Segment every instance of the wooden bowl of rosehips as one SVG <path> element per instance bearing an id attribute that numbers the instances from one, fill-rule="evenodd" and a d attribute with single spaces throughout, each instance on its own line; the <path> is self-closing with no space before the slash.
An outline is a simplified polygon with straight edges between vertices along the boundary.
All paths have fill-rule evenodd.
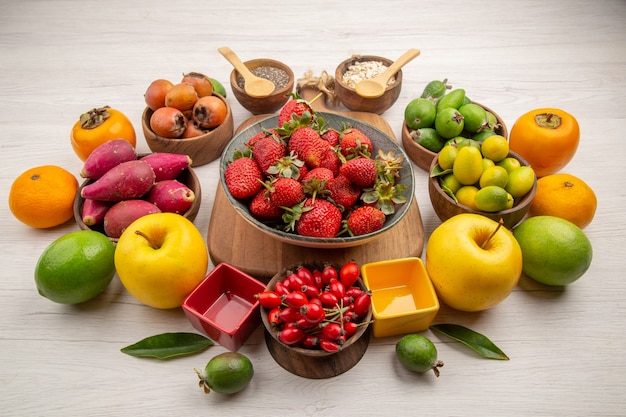
<path id="1" fill-rule="evenodd" d="M 261 308 L 262 321 L 265 327 L 265 339 L 269 352 L 279 365 L 295 375 L 315 379 L 330 378 L 346 372 L 357 364 L 365 352 L 369 343 L 370 331 L 369 326 L 372 320 L 371 297 L 360 276 L 360 267 L 355 261 L 349 261 L 342 265 L 313 261 L 290 266 L 280 271 L 269 281 L 264 292 L 257 295 Z"/>
<path id="2" fill-rule="evenodd" d="M 224 148 L 233 137 L 234 123 L 230 105 L 226 98 L 215 92 L 210 77 L 195 71 L 184 75 L 177 84 L 165 79 L 156 79 L 149 85 L 144 97 L 147 105 L 142 115 L 142 129 L 149 148 L 154 152 L 164 152 L 190 155 L 194 167 L 206 164 L 219 158 Z"/>

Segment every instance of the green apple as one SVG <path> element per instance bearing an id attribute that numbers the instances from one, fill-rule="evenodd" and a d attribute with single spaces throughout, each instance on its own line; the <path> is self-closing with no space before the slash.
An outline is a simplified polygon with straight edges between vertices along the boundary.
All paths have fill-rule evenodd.
<path id="1" fill-rule="evenodd" d="M 202 235 L 191 221 L 179 214 L 163 212 L 143 216 L 136 220 L 123 232 L 118 241 L 114 257 L 115 266 L 120 280 L 129 293 L 142 303 L 155 308 L 166 309 L 180 307 L 184 299 L 203 279 L 206 275 L 208 264 L 208 253 Z"/>
<path id="2" fill-rule="evenodd" d="M 522 272 L 522 253 L 519 245 L 511 232 L 497 222 L 481 215 L 465 213 L 451 217 L 436 228 L 428 240 L 426 251 L 426 269 L 441 301 L 454 309 L 471 312 L 489 309 L 503 301 L 518 283 Z"/>

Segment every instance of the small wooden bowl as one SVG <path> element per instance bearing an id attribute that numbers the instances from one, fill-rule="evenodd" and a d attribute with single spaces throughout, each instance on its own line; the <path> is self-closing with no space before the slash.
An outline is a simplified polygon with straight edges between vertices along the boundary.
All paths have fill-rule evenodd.
<path id="1" fill-rule="evenodd" d="M 430 172 L 429 169 L 433 160 L 437 155 L 437 153 L 433 152 L 422 146 L 413 140 L 410 129 L 407 127 L 405 120 L 402 123 L 402 132 L 401 134 L 403 147 L 410 159 L 415 162 L 416 165 L 425 171 Z M 504 122 L 500 116 L 487 107 L 479 103 L 474 102 L 495 116 L 498 122 L 498 126 L 494 129 L 495 133 L 508 139 L 508 131 Z"/>
<path id="2" fill-rule="evenodd" d="M 227 114 L 223 123 L 205 134 L 193 138 L 179 139 L 164 138 L 155 134 L 150 127 L 150 118 L 154 112 L 146 106 L 142 116 L 142 126 L 144 135 L 149 148 L 154 152 L 161 152 L 183 154 L 189 155 L 192 160 L 192 166 L 200 166 L 213 161 L 219 158 L 223 150 L 233 136 L 234 130 L 234 124 L 233 117 L 230 105 L 226 99 L 217 93 L 212 94 L 224 101 L 227 107 Z"/>
<path id="3" fill-rule="evenodd" d="M 354 56 L 344 61 L 338 65 L 335 71 L 335 92 L 344 106 L 351 110 L 369 112 L 377 114 L 382 114 L 392 106 L 397 100 L 401 92 L 402 80 L 402 70 L 399 70 L 395 75 L 393 83 L 387 86 L 383 95 L 376 98 L 365 98 L 358 95 L 355 89 L 343 81 L 343 76 L 350 66 L 358 62 L 378 61 L 383 63 L 388 67 L 394 62 L 390 59 L 377 56 L 365 55 L 363 56 Z"/>
<path id="4" fill-rule="evenodd" d="M 271 67 L 284 70 L 288 74 L 289 79 L 286 85 L 281 88 L 275 89 L 270 96 L 261 98 L 249 96 L 239 84 L 238 80 L 241 76 L 237 70 L 233 69 L 230 75 L 230 82 L 231 88 L 235 97 L 241 105 L 253 114 L 271 114 L 277 112 L 289 99 L 289 94 L 293 91 L 295 78 L 293 72 L 290 67 L 283 63 L 272 59 L 260 58 L 244 62 L 244 65 L 251 70 L 261 67 Z"/>
<path id="5" fill-rule="evenodd" d="M 176 179 L 191 189 L 195 195 L 195 199 L 188 211 L 184 213 L 184 217 L 193 222 L 198 214 L 202 199 L 200 182 L 193 169 L 189 168 L 183 171 Z M 82 230 L 93 230 L 105 234 L 103 224 L 91 226 L 86 225 L 82 219 L 82 211 L 85 199 L 80 196 L 82 188 L 94 181 L 89 179 L 82 183 L 75 197 L 73 208 L 75 221 Z M 117 242 L 119 238 L 108 237 L 113 242 Z M 140 157 L 145 156 L 143 153 L 137 156 Z"/>
<path id="6" fill-rule="evenodd" d="M 432 206 L 440 220 L 444 221 L 458 214 L 465 213 L 472 213 L 482 215 L 496 221 L 502 219 L 506 228 L 510 230 L 524 218 L 528 211 L 536 193 L 537 184 L 537 180 L 536 176 L 531 190 L 523 197 L 517 200 L 512 208 L 496 212 L 487 212 L 475 210 L 462 204 L 456 202 L 447 194 L 442 190 L 437 177 L 429 176 L 428 183 L 429 194 Z M 521 165 L 528 166 L 528 162 L 519 155 L 511 151 L 508 155 L 520 161 Z M 429 174 L 437 164 L 437 159 L 433 158 L 429 171 Z"/>
<path id="7" fill-rule="evenodd" d="M 369 345 L 370 333 L 369 323 L 372 319 L 372 312 L 371 308 L 366 317 L 361 321 L 366 324 L 360 326 L 356 333 L 346 340 L 339 351 L 330 353 L 323 350 L 311 349 L 285 345 L 278 338 L 278 332 L 269 322 L 268 317 L 269 311 L 261 306 L 261 317 L 265 330 L 265 339 L 269 352 L 277 363 L 286 370 L 298 376 L 314 379 L 330 378 L 344 373 L 353 367 L 359 362 Z M 311 270 L 322 270 L 325 264 L 320 261 L 312 261 L 289 266 L 276 274 L 266 286 L 266 290 L 273 290 L 277 282 L 282 280 L 292 271 L 296 271 L 301 264 Z M 365 285 L 360 277 L 356 284 L 365 291 Z M 340 268 L 337 264 L 333 266 Z"/>

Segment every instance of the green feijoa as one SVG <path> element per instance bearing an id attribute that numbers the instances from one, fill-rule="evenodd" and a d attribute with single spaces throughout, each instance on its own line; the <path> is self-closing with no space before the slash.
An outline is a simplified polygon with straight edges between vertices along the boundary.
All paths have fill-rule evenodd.
<path id="1" fill-rule="evenodd" d="M 472 136 L 473 141 L 482 142 L 487 138 L 496 134 L 494 130 L 488 129 L 486 129 L 479 132 Z"/>
<path id="2" fill-rule="evenodd" d="M 495 115 L 492 113 L 488 111 L 486 111 L 487 119 L 489 128 L 491 129 L 495 129 L 498 125 L 498 121 Z"/>
<path id="3" fill-rule="evenodd" d="M 464 128 L 469 134 L 474 134 L 480 131 L 487 122 L 487 118 L 486 111 L 480 106 L 476 104 L 472 103 L 462 105 L 458 110 L 461 113 L 465 120 L 465 124 Z"/>
<path id="4" fill-rule="evenodd" d="M 457 147 L 462 143 L 469 139 L 468 138 L 461 136 L 457 136 L 447 140 L 446 141 L 444 145 L 444 146 L 449 145 Z"/>
<path id="5" fill-rule="evenodd" d="M 429 82 L 422 92 L 421 98 L 432 98 L 437 99 L 445 95 L 447 89 L 451 89 L 451 85 L 447 84 L 447 78 L 442 81 L 436 80 Z"/>
<path id="6" fill-rule="evenodd" d="M 443 148 L 444 144 L 444 140 L 437 132 L 434 128 L 425 127 L 412 131 L 411 134 L 412 138 L 420 145 L 433 152 L 437 153 Z"/>
<path id="7" fill-rule="evenodd" d="M 465 96 L 465 90 L 458 88 L 459 89 L 454 89 L 447 94 L 440 98 L 437 103 L 437 111 L 441 111 L 443 109 L 447 108 L 451 108 L 458 109 L 463 103 Z"/>
<path id="8" fill-rule="evenodd" d="M 467 104 L 472 103 L 472 100 L 466 95 L 465 94 L 463 101 L 461 105 L 463 105 Z"/>
<path id="9" fill-rule="evenodd" d="M 395 348 L 398 361 L 409 371 L 421 373 L 431 370 L 438 376 L 440 375 L 438 368 L 443 366 L 443 362 L 438 359 L 438 353 L 434 344 L 427 338 L 419 334 L 407 334 L 398 341 Z"/>
<path id="10" fill-rule="evenodd" d="M 404 114 L 404 118 L 408 128 L 414 130 L 426 127 L 430 127 L 434 122 L 436 115 L 436 106 L 432 101 L 424 98 L 416 98 L 409 103 L 405 108 Z"/>
<path id="11" fill-rule="evenodd" d="M 467 147 L 475 147 L 480 149 L 480 143 L 473 139 L 471 139 L 469 138 L 464 141 L 458 143 L 457 148 L 462 149 L 460 148 Z"/>
<path id="12" fill-rule="evenodd" d="M 435 128 L 438 134 L 445 139 L 449 139 L 460 135 L 464 128 L 464 121 L 463 117 L 456 108 L 448 107 L 438 110 L 435 120 Z"/>

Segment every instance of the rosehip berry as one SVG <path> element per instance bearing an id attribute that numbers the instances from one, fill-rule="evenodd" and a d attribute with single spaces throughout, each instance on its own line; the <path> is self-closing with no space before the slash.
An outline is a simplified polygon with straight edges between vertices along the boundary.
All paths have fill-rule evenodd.
<path id="1" fill-rule="evenodd" d="M 281 282 L 277 282 L 274 290 L 277 294 L 282 295 L 287 295 L 290 291 L 288 287 L 284 284 Z"/>
<path id="2" fill-rule="evenodd" d="M 367 315 L 370 310 L 371 304 L 371 298 L 368 293 L 364 292 L 355 300 L 354 305 L 353 311 L 359 318 L 363 318 Z"/>
<path id="3" fill-rule="evenodd" d="M 309 334 L 308 334 L 301 340 L 300 344 L 303 348 L 314 349 L 318 348 L 319 346 L 319 340 L 316 336 Z"/>
<path id="4" fill-rule="evenodd" d="M 321 322 L 325 317 L 325 312 L 322 306 L 314 303 L 309 302 L 300 308 L 300 312 L 303 318 L 310 323 L 317 324 Z"/>
<path id="5" fill-rule="evenodd" d="M 334 280 L 330 282 L 329 287 L 329 291 L 336 296 L 338 300 L 342 299 L 344 297 L 345 293 L 345 289 L 344 285 L 341 281 L 337 280 Z"/>
<path id="6" fill-rule="evenodd" d="M 339 275 L 340 279 L 346 288 L 352 287 L 356 282 L 360 274 L 358 264 L 354 261 L 349 261 L 340 268 Z"/>
<path id="7" fill-rule="evenodd" d="M 339 276 L 337 271 L 336 268 L 331 265 L 327 265 L 323 268 L 322 273 L 322 280 L 324 284 L 329 284 L 332 280 L 337 280 Z"/>
<path id="8" fill-rule="evenodd" d="M 279 307 L 282 303 L 281 296 L 274 291 L 267 290 L 261 293 L 255 295 L 257 299 L 262 307 L 269 309 L 273 309 Z"/>
<path id="9" fill-rule="evenodd" d="M 268 314 L 268 320 L 271 326 L 276 326 L 281 325 L 282 321 L 280 317 L 281 309 L 279 308 L 273 308 Z"/>
<path id="10" fill-rule="evenodd" d="M 297 269 L 296 273 L 302 280 L 304 284 L 304 285 L 311 286 L 315 286 L 315 282 L 314 280 L 313 273 L 308 268 L 304 266 L 301 266 Z"/>
<path id="11" fill-rule="evenodd" d="M 349 321 L 344 323 L 344 330 L 346 338 L 348 338 L 355 334 L 358 329 L 358 324 L 352 321 Z"/>
<path id="12" fill-rule="evenodd" d="M 333 294 L 329 292 L 325 291 L 326 292 L 321 293 L 319 298 L 322 303 L 323 306 L 328 307 L 332 307 L 336 306 L 339 301 L 339 299 Z"/>
<path id="13" fill-rule="evenodd" d="M 304 282 L 301 277 L 300 277 L 294 273 L 292 273 L 286 278 L 285 283 L 288 288 L 292 291 L 297 291 L 301 289 L 304 284 Z"/>
<path id="14" fill-rule="evenodd" d="M 283 297 L 283 301 L 287 306 L 291 307 L 298 308 L 302 306 L 308 302 L 307 296 L 301 291 L 293 291 Z"/>
<path id="15" fill-rule="evenodd" d="M 324 286 L 325 285 L 322 278 L 322 272 L 318 270 L 316 270 L 313 272 L 313 276 L 314 282 L 316 287 L 321 290 Z"/>
<path id="16" fill-rule="evenodd" d="M 363 290 L 362 289 L 358 287 L 353 286 L 346 289 L 346 295 L 350 297 L 354 300 L 363 293 Z"/>
<path id="17" fill-rule="evenodd" d="M 321 333 L 322 337 L 331 340 L 335 341 L 339 339 L 343 334 L 343 330 L 340 324 L 334 323 L 329 323 L 323 327 Z"/>
<path id="18" fill-rule="evenodd" d="M 278 332 L 278 337 L 281 342 L 288 345 L 292 345 L 297 343 L 301 341 L 306 335 L 305 331 L 303 329 L 296 327 L 287 327 Z"/>
<path id="19" fill-rule="evenodd" d="M 340 348 L 338 344 L 330 340 L 326 339 L 320 339 L 319 344 L 321 348 L 325 351 L 330 352 L 336 352 L 340 350 Z"/>
<path id="20" fill-rule="evenodd" d="M 295 323 L 301 316 L 299 308 L 289 307 L 285 307 L 280 311 L 279 316 L 281 322 L 286 323 Z"/>
<path id="21" fill-rule="evenodd" d="M 305 293 L 306 296 L 310 299 L 318 297 L 320 294 L 320 290 L 314 285 L 308 285 L 304 284 L 301 290 L 301 291 Z"/>

